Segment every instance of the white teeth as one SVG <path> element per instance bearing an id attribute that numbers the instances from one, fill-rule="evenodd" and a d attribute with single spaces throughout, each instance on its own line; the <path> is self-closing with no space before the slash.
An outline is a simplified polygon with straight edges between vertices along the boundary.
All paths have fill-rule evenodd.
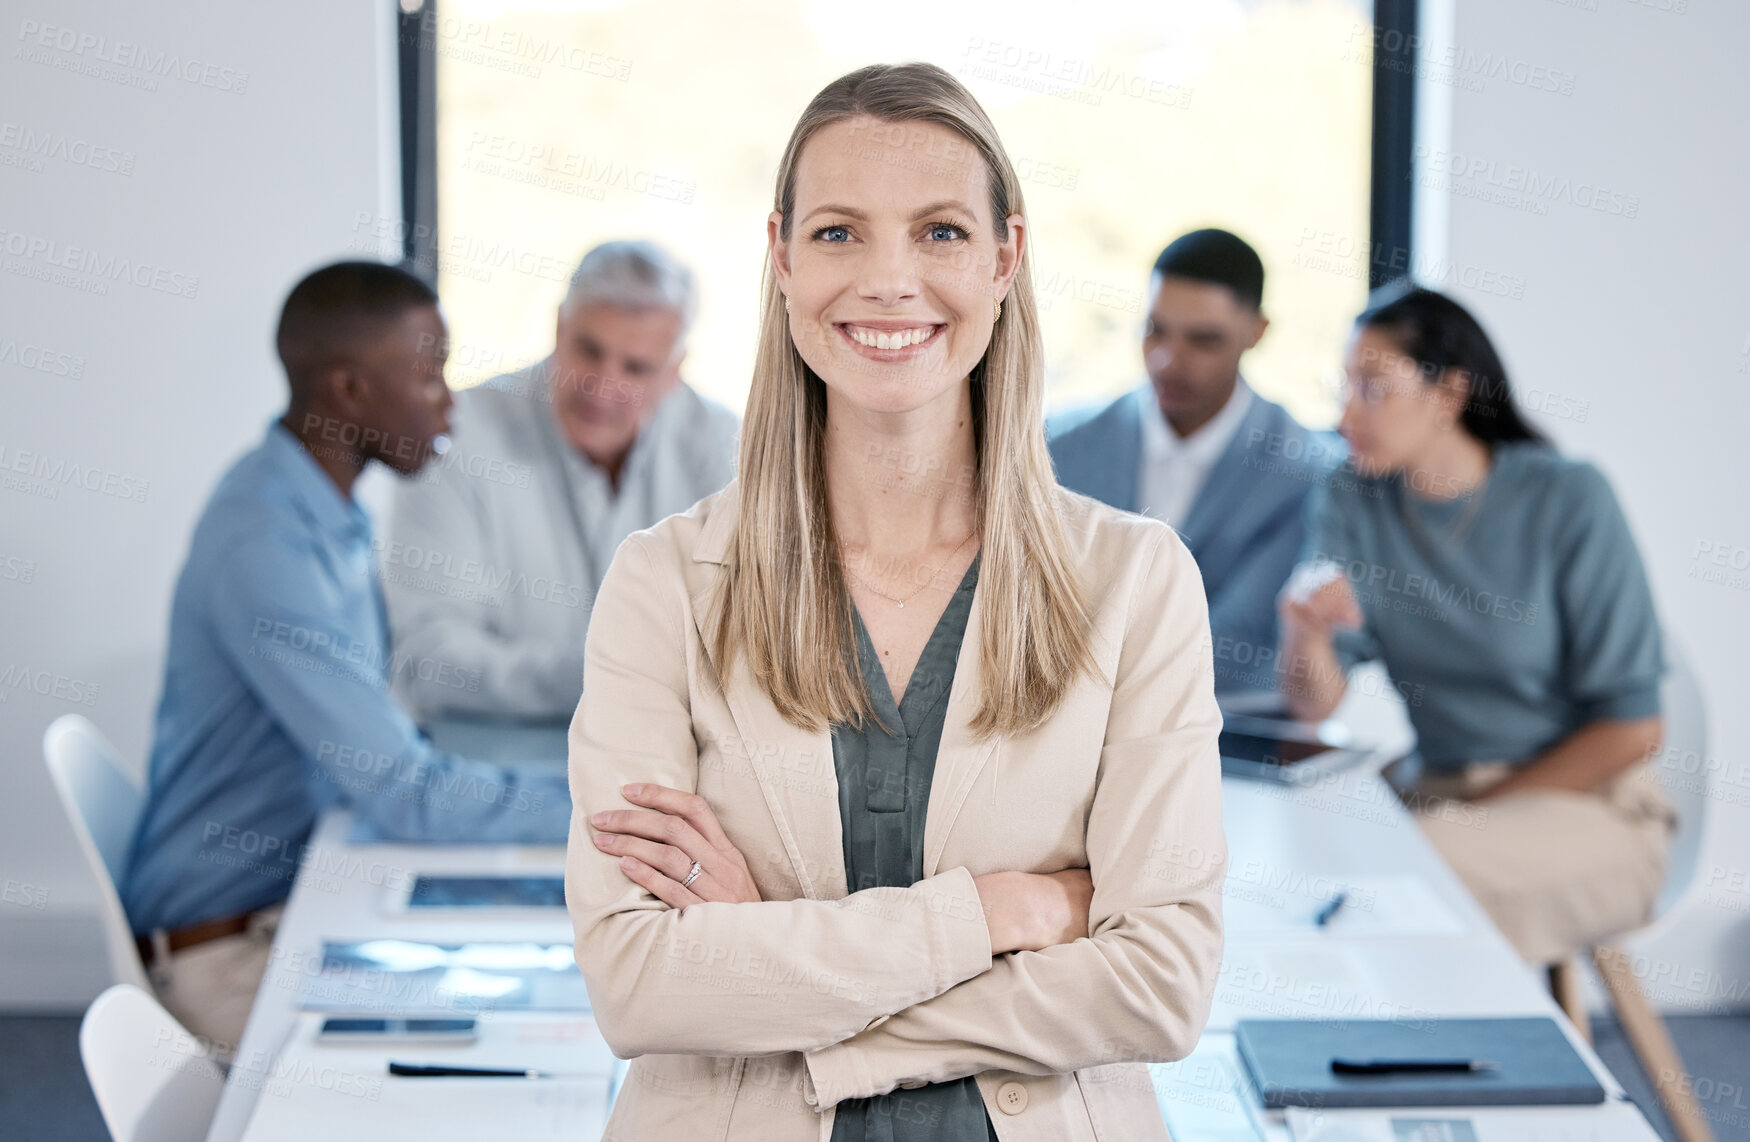
<path id="1" fill-rule="evenodd" d="M 933 327 L 922 327 L 890 333 L 863 329 L 855 326 L 846 326 L 847 331 L 852 338 L 860 344 L 880 349 L 894 349 L 903 348 L 926 340 L 933 332 Z"/>

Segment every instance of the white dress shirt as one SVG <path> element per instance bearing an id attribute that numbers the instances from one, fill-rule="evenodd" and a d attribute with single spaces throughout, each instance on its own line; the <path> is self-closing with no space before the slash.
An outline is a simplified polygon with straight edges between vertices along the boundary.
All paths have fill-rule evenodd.
<path id="1" fill-rule="evenodd" d="M 387 539 L 377 552 L 397 657 L 422 667 L 396 672 L 396 691 L 423 719 L 448 713 L 490 714 L 510 718 L 564 718 L 574 713 L 581 691 L 584 644 L 595 593 L 622 539 L 717 492 L 733 476 L 739 418 L 682 383 L 650 414 L 622 465 L 617 493 L 604 472 L 569 444 L 552 414 L 551 358 L 457 394 L 451 449 L 397 488 Z"/>
<path id="2" fill-rule="evenodd" d="M 1146 385 L 1137 393 L 1141 404 L 1141 453 L 1138 468 L 1137 511 L 1165 521 L 1181 531 L 1185 519 L 1214 466 L 1228 446 L 1252 402 L 1253 392 L 1241 377 L 1221 411 L 1187 437 L 1180 437 L 1167 421 L 1151 385 Z"/>

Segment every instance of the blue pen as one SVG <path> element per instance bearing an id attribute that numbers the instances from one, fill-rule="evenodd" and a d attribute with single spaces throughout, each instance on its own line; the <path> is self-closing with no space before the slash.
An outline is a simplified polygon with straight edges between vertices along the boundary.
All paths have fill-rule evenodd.
<path id="1" fill-rule="evenodd" d="M 1325 904 L 1319 908 L 1314 918 L 1315 927 L 1325 928 L 1330 921 L 1343 905 L 1348 897 L 1346 891 L 1339 891 Z"/>

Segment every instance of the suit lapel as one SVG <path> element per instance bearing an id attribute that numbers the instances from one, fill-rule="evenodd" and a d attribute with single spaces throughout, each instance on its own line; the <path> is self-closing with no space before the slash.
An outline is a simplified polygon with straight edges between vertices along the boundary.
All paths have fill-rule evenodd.
<path id="1" fill-rule="evenodd" d="M 711 665 L 723 685 L 725 702 L 743 741 L 764 800 L 804 894 L 811 899 L 840 899 L 847 894 L 842 825 L 830 727 L 810 733 L 785 721 L 753 680 L 744 657 L 738 658 L 731 678 L 723 679 L 717 663 Z M 924 876 L 935 875 L 950 830 L 982 768 L 996 750 L 996 738 L 974 741 L 967 726 L 977 706 L 982 684 L 980 644 L 984 591 L 981 577 L 973 596 L 952 683 L 926 812 Z M 691 594 L 693 618 L 708 660 L 711 654 L 707 618 L 712 592 L 726 556 L 738 508 L 738 481 L 733 481 L 717 501 L 699 536 L 693 558 L 703 572 Z"/>
<path id="2" fill-rule="evenodd" d="M 1049 444 L 1056 472 L 1063 486 L 1125 511 L 1135 511 L 1141 447 L 1139 391 L 1153 392 L 1145 382 L 1144 389 L 1130 391 L 1084 421 L 1056 435 Z"/>
<path id="3" fill-rule="evenodd" d="M 829 727 L 812 733 L 786 722 L 754 682 L 744 656 L 738 656 L 732 678 L 724 679 L 713 661 L 728 706 L 767 807 L 805 897 L 812 899 L 839 899 L 847 893 L 837 782 Z M 722 571 L 713 569 L 707 573 L 707 584 L 693 594 L 693 615 L 708 660 L 712 649 L 705 617 L 715 579 Z"/>
<path id="4" fill-rule="evenodd" d="M 1254 392 L 1251 404 L 1222 453 L 1210 470 L 1179 530 L 1187 545 L 1196 554 L 1204 549 L 1218 527 L 1231 523 L 1235 516 L 1245 515 L 1246 497 L 1260 493 L 1259 472 L 1244 471 L 1245 460 L 1255 433 L 1270 431 L 1276 406 Z"/>
<path id="5" fill-rule="evenodd" d="M 1141 400 L 1152 399 L 1152 389 L 1146 383 L 1115 403 L 1114 412 L 1096 444 L 1092 458 L 1097 470 L 1107 478 L 1102 493 L 1093 497 L 1124 511 L 1136 511 L 1141 454 Z"/>

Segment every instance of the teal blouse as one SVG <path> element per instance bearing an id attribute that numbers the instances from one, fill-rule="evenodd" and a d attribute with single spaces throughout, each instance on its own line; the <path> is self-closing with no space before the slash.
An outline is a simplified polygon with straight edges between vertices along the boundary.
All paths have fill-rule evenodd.
<path id="1" fill-rule="evenodd" d="M 1486 480 L 1478 493 L 1441 502 L 1410 494 L 1401 477 L 1364 478 L 1346 465 L 1309 499 L 1308 558 L 1334 559 L 1346 572 L 1365 619 L 1359 629 L 1338 632 L 1335 643 L 1342 665 L 1381 659 L 1404 701 L 1429 770 L 1452 771 L 1471 761 L 1500 760 L 1522 765 L 1592 720 L 1645 718 L 1660 712 L 1661 632 L 1641 558 L 1618 502 L 1598 468 L 1531 441 L 1496 445 Z"/>
<path id="2" fill-rule="evenodd" d="M 862 617 L 853 609 L 858 667 L 880 724 L 834 723 L 832 745 L 838 784 L 847 882 L 851 893 L 873 887 L 907 887 L 923 879 L 923 847 L 927 804 L 950 691 L 977 580 L 981 554 L 974 559 L 931 634 L 897 707 Z M 974 1077 L 838 1103 L 831 1142 L 965 1142 L 997 1138 Z"/>

